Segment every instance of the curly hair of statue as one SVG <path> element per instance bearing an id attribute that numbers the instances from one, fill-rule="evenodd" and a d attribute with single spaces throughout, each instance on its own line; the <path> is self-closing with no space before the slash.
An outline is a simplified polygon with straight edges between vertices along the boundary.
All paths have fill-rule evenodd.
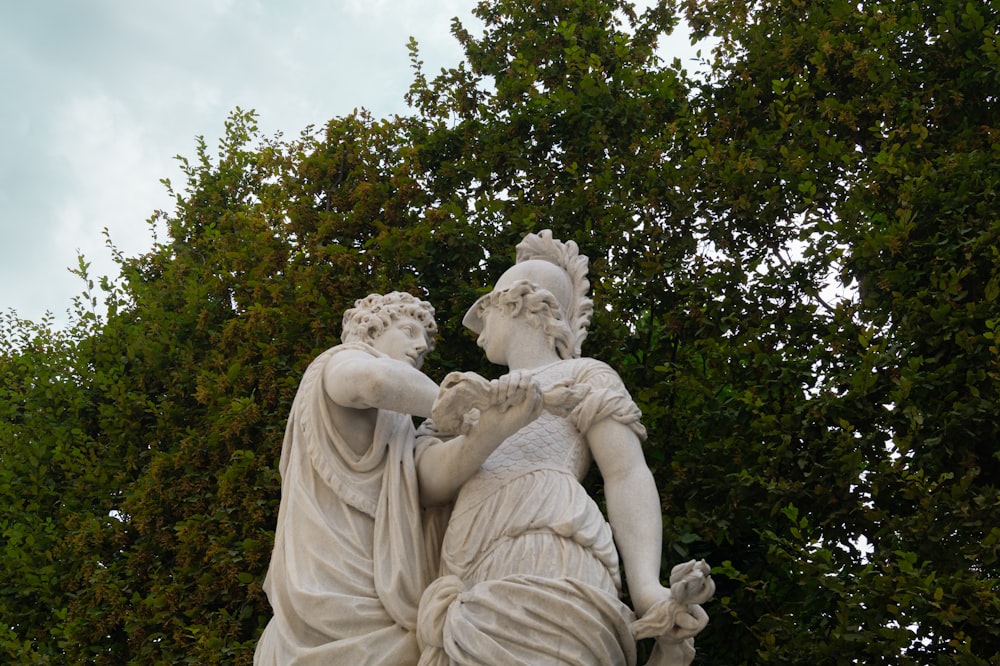
<path id="1" fill-rule="evenodd" d="M 435 310 L 430 303 L 405 292 L 394 291 L 386 294 L 371 294 L 364 298 L 355 301 L 354 307 L 344 313 L 341 338 L 343 342 L 360 342 L 369 343 L 376 339 L 391 325 L 392 321 L 404 317 L 408 317 L 416 320 L 422 325 L 429 349 L 433 349 L 437 326 L 434 318 Z"/>

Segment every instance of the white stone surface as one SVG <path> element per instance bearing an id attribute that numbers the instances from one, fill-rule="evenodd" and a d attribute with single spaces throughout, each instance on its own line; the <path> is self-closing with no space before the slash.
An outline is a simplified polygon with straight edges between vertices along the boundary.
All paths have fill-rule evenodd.
<path id="1" fill-rule="evenodd" d="M 275 613 L 258 643 L 254 664 L 281 666 L 293 664 L 415 665 L 419 656 L 415 634 L 419 598 L 435 574 L 439 538 L 434 519 L 420 509 L 414 456 L 414 431 L 410 413 L 428 417 L 439 387 L 418 370 L 436 332 L 430 305 L 397 292 L 384 296 L 369 296 L 345 314 L 344 343 L 322 353 L 306 370 L 291 409 L 281 455 L 282 496 L 273 552 L 264 588 Z"/>
<path id="2" fill-rule="evenodd" d="M 344 343 L 321 354 L 306 370 L 291 410 L 281 455 L 282 497 L 272 559 L 264 587 L 275 613 L 259 641 L 254 664 L 393 664 L 567 664 L 611 666 L 636 664 L 636 638 L 658 638 L 651 666 L 686 666 L 694 657 L 693 638 L 708 621 L 700 606 L 715 592 L 706 563 L 692 561 L 673 568 L 670 589 L 659 583 L 662 529 L 658 494 L 640 447 L 645 436 L 640 411 L 612 367 L 580 354 L 594 306 L 587 296 L 587 260 L 572 242 L 561 243 L 546 232 L 528 235 L 518 247 L 517 263 L 465 315 L 488 359 L 511 370 L 493 382 L 472 373 L 452 373 L 439 387 L 419 371 L 436 329 L 431 305 L 399 293 L 365 298 L 345 315 Z M 580 483 L 593 461 L 602 473 L 608 520 Z M 620 565 L 624 565 L 634 609 L 621 602 Z M 416 436 L 410 415 L 429 417 Z"/>
<path id="3" fill-rule="evenodd" d="M 422 665 L 567 663 L 606 666 L 636 663 L 635 637 L 659 637 L 651 665 L 688 665 L 694 657 L 693 638 L 707 623 L 701 606 L 715 589 L 704 563 L 691 562 L 674 569 L 673 593 L 659 582 L 662 531 L 658 494 L 642 453 L 640 413 L 615 371 L 599 361 L 579 357 L 592 309 L 586 277 L 587 260 L 572 242 L 562 244 L 546 232 L 530 235 L 518 247 L 518 261 L 468 313 L 464 323 L 479 335 L 478 343 L 492 362 L 510 367 L 511 373 L 491 383 L 471 373 L 449 375 L 417 442 L 417 465 L 422 501 L 427 505 L 454 503 L 441 552 L 440 577 L 426 590 L 420 603 L 418 626 Z M 593 458 L 604 478 L 608 522 L 580 483 Z M 628 579 L 635 612 L 620 601 L 619 550 Z"/>

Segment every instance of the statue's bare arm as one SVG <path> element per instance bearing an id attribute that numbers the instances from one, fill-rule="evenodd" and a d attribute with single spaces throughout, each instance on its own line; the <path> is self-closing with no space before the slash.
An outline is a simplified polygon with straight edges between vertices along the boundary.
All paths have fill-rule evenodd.
<path id="1" fill-rule="evenodd" d="M 645 461 L 639 438 L 630 428 L 612 419 L 606 419 L 593 425 L 587 433 L 588 443 L 603 478 L 609 521 L 625 567 L 629 589 L 637 614 L 641 615 L 654 603 L 668 593 L 659 581 L 662 537 L 662 520 L 659 495 L 652 475 Z"/>
<path id="2" fill-rule="evenodd" d="M 324 373 L 324 388 L 329 398 L 339 406 L 355 409 L 384 409 L 428 418 L 439 388 L 435 382 L 408 363 L 384 357 L 375 357 L 360 351 L 343 351 L 329 361 Z"/>

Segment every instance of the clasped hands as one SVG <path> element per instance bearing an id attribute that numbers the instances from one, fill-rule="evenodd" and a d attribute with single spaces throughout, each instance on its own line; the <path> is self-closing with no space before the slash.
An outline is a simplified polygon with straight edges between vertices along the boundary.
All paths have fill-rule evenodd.
<path id="1" fill-rule="evenodd" d="M 544 407 L 541 389 L 528 371 L 515 371 L 495 380 L 490 381 L 473 372 L 454 372 L 449 374 L 442 383 L 439 392 L 432 409 L 432 418 L 439 432 L 456 435 L 469 433 L 474 428 L 498 428 L 511 434 L 536 418 Z"/>

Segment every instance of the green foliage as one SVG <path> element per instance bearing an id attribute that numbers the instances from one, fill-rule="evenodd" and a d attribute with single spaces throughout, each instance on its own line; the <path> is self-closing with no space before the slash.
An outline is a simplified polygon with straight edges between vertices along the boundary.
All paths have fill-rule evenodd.
<path id="1" fill-rule="evenodd" d="M 173 209 L 148 221 L 163 238 L 141 257 L 117 256 L 122 275 L 101 281 L 107 307 L 100 316 L 84 261 L 75 270 L 87 285 L 66 331 L 5 315 L 0 360 L 0 547 L 0 570 L 13 584 L 0 593 L 0 656 L 8 663 L 247 663 L 269 610 L 261 589 L 280 491 L 276 465 L 289 404 L 306 363 L 338 339 L 340 314 L 356 299 L 376 290 L 409 289 L 435 303 L 443 341 L 427 364 L 436 379 L 458 368 L 491 372 L 460 322 L 467 306 L 511 263 L 514 244 L 527 232 L 548 227 L 589 254 L 596 313 L 585 351 L 616 366 L 642 408 L 650 436 L 646 452 L 661 492 L 664 515 L 664 574 L 683 558 L 706 557 L 720 587 L 698 647 L 704 663 L 994 664 L 1000 649 L 999 529 L 1000 237 L 996 193 L 1000 185 L 998 11 L 978 3 L 702 2 L 682 6 L 696 38 L 712 36 L 711 70 L 702 80 L 657 57 L 658 40 L 673 29 L 682 9 L 664 0 L 639 13 L 625 0 L 497 0 L 476 6 L 482 34 L 452 25 L 466 60 L 428 79 L 413 42 L 412 116 L 379 120 L 358 112 L 291 139 L 260 137 L 253 113 L 234 112 L 215 156 L 200 140 Z"/>
<path id="2" fill-rule="evenodd" d="M 999 652 L 996 527 L 1000 518 L 997 488 L 997 354 L 987 335 L 996 316 L 996 192 L 998 183 L 996 9 L 973 3 L 942 3 L 930 8 L 907 3 L 717 3 L 687 7 L 691 25 L 720 39 L 711 80 L 700 103 L 709 120 L 692 156 L 707 175 L 701 199 L 716 202 L 708 208 L 709 240 L 736 265 L 792 247 L 799 256 L 764 263 L 783 272 L 772 283 L 792 297 L 787 307 L 760 309 L 769 328 L 784 330 L 768 359 L 785 374 L 801 360 L 803 395 L 778 407 L 780 429 L 767 428 L 740 448 L 771 432 L 810 452 L 791 467 L 759 480 L 751 466 L 745 472 L 778 493 L 770 513 L 776 518 L 796 506 L 792 525 L 755 526 L 761 556 L 732 558 L 733 576 L 745 587 L 729 599 L 741 623 L 755 617 L 738 608 L 740 600 L 765 601 L 749 630 L 757 639 L 756 655 L 742 653 L 736 661 L 799 662 L 802 658 L 887 663 L 984 663 Z M 848 297 L 822 303 L 824 282 L 849 289 Z M 785 570 L 801 584 L 770 587 Z M 767 447 L 774 465 L 788 447 Z M 860 553 L 853 544 L 863 535 L 868 546 Z M 761 336 L 748 326 L 748 342 Z"/>
<path id="3" fill-rule="evenodd" d="M 118 556 L 123 528 L 118 511 L 120 490 L 125 484 L 120 453 L 103 446 L 101 433 L 106 405 L 103 399 L 113 384 L 95 367 L 92 340 L 101 331 L 86 265 L 82 258 L 76 271 L 87 284 L 85 295 L 76 300 L 70 325 L 63 331 L 53 330 L 51 320 L 33 324 L 8 313 L 3 317 L 0 356 L 0 500 L 5 509 L 0 522 L 0 569 L 7 584 L 0 595 L 0 658 L 6 663 L 65 664 L 64 654 L 77 647 L 70 620 L 71 610 L 104 568 Z M 109 631 L 95 612 L 96 631 Z M 89 642 L 81 648 L 86 654 Z"/>

